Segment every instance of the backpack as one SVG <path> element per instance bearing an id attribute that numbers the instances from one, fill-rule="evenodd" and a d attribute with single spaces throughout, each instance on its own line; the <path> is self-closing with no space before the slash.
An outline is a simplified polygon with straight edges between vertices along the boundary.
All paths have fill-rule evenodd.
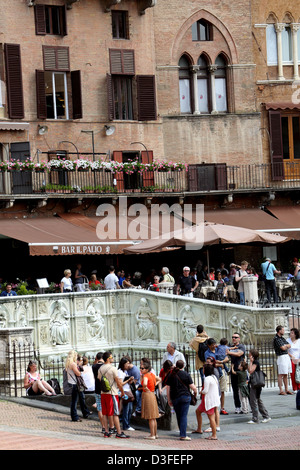
<path id="1" fill-rule="evenodd" d="M 201 361 L 201 362 L 205 362 L 205 353 L 208 348 L 207 344 L 207 340 L 206 340 L 203 342 L 199 343 L 198 354 L 198 356 Z"/>
<path id="2" fill-rule="evenodd" d="M 111 386 L 108 379 L 107 379 L 103 373 L 102 372 L 102 376 L 100 380 L 100 388 L 102 392 L 106 393 L 110 391 L 111 391 Z"/>
<path id="3" fill-rule="evenodd" d="M 57 379 L 55 378 L 51 378 L 53 379 L 49 379 L 47 382 L 54 390 L 57 395 L 61 394 L 61 388 L 59 383 Z"/>
<path id="4" fill-rule="evenodd" d="M 236 281 L 235 278 L 235 276 L 233 280 L 233 285 L 236 290 L 238 290 L 239 282 L 241 281 Z M 240 270 L 238 271 L 237 272 L 240 278 L 241 273 L 240 275 Z"/>

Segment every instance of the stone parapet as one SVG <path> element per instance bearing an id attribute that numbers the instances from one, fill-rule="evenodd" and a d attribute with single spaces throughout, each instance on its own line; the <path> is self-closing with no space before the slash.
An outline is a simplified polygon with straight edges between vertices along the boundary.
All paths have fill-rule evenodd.
<path id="1" fill-rule="evenodd" d="M 238 331 L 243 342 L 247 344 L 255 344 L 258 338 L 265 340 L 272 339 L 277 325 L 282 323 L 288 329 L 287 316 L 290 308 L 274 308 L 262 309 L 201 299 L 184 298 L 180 296 L 135 289 L 124 290 L 62 294 L 50 294 L 0 299 L 0 337 L 2 342 L 2 331 L 17 331 L 26 336 L 31 328 L 35 348 L 39 351 L 41 358 L 54 359 L 65 358 L 69 350 L 73 348 L 81 352 L 92 354 L 109 349 L 120 350 L 132 349 L 137 351 L 148 350 L 164 350 L 169 341 L 174 341 L 177 345 L 186 346 L 195 335 L 196 326 L 201 323 L 209 335 L 217 340 L 223 337 L 230 339 L 233 332 Z"/>

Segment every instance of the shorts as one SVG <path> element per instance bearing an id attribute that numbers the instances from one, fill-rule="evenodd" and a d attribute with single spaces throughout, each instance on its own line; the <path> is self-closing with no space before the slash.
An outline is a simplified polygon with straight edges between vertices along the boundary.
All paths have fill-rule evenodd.
<path id="1" fill-rule="evenodd" d="M 102 414 L 105 416 L 119 416 L 120 412 L 119 411 L 119 397 L 114 395 L 108 394 L 103 393 L 102 395 L 101 393 L 101 398 Z"/>
<path id="2" fill-rule="evenodd" d="M 102 411 L 101 398 L 101 394 L 97 394 L 95 393 L 96 404 L 97 406 L 97 411 L 100 412 Z"/>
<path id="3" fill-rule="evenodd" d="M 279 356 L 277 358 L 278 374 L 281 375 L 287 375 L 287 374 L 292 372 L 290 356 L 287 354 Z"/>
<path id="4" fill-rule="evenodd" d="M 220 391 L 223 392 L 227 392 L 228 390 L 227 379 L 227 375 L 225 371 L 223 369 L 222 371 L 223 375 L 220 377 L 219 381 Z"/>
<path id="5" fill-rule="evenodd" d="M 201 402 L 197 409 L 198 409 L 200 413 L 206 413 L 208 415 L 213 415 L 215 412 L 215 408 L 212 408 L 208 410 L 205 409 L 205 397 L 206 396 L 202 395 Z"/>

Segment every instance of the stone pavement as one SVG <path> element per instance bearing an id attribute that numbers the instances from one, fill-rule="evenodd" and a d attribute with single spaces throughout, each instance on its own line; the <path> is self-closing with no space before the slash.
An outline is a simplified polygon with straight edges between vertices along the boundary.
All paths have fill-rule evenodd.
<path id="1" fill-rule="evenodd" d="M 269 423 L 251 425 L 246 423 L 252 415 L 234 415 L 232 393 L 227 393 L 225 406 L 230 415 L 221 416 L 221 430 L 218 434 L 218 441 L 210 441 L 204 438 L 210 434 L 196 435 L 191 434 L 191 430 L 196 427 L 195 407 L 190 407 L 188 423 L 188 434 L 192 439 L 186 442 L 180 441 L 176 430 L 168 431 L 159 431 L 159 438 L 153 442 L 144 439 L 149 433 L 147 427 L 140 428 L 135 431 L 128 432 L 130 439 L 122 440 L 112 437 L 108 439 L 103 437 L 96 412 L 92 415 L 90 419 L 75 423 L 71 422 L 68 409 L 59 405 L 22 398 L 18 399 L 0 399 L 0 450 L 106 450 L 112 453 L 119 452 L 123 450 L 131 451 L 133 455 L 140 451 L 150 451 L 178 453 L 182 452 L 187 453 L 200 450 L 300 450 L 300 411 L 296 410 L 295 401 L 295 395 L 279 396 L 277 389 L 263 390 L 262 398 L 272 418 Z M 205 430 L 209 420 L 204 416 Z"/>

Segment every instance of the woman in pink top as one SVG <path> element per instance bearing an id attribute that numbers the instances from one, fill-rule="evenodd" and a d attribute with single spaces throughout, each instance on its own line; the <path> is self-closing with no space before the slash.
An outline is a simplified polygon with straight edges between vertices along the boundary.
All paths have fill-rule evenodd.
<path id="1" fill-rule="evenodd" d="M 24 381 L 24 386 L 26 390 L 27 395 L 30 396 L 39 395 L 44 393 L 49 396 L 56 395 L 54 389 L 44 380 L 41 377 L 37 370 L 37 366 L 34 361 L 30 361 L 28 365 L 27 370 Z"/>

